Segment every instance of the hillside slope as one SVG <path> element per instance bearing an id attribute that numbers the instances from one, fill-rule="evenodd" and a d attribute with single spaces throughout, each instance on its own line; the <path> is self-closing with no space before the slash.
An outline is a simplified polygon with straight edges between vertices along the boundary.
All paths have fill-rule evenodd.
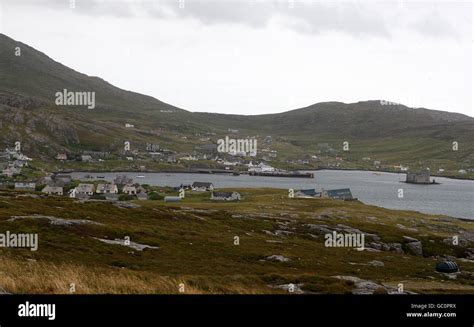
<path id="1" fill-rule="evenodd" d="M 29 154 L 46 160 L 59 151 L 79 152 L 83 150 L 118 151 L 126 139 L 142 147 L 147 143 L 158 143 L 180 152 L 193 150 L 199 143 L 197 133 L 215 133 L 216 139 L 229 134 L 228 129 L 239 129 L 239 137 L 272 135 L 275 141 L 272 147 L 278 151 L 280 160 L 301 158 L 318 152 L 318 143 L 328 143 L 338 151 L 342 151 L 342 142 L 347 141 L 351 146 L 350 152 L 344 154 L 348 161 L 359 162 L 361 157 L 370 156 L 393 162 L 430 162 L 445 163 L 459 167 L 470 166 L 474 160 L 474 118 L 459 114 L 425 109 L 415 109 L 400 105 L 384 105 L 378 100 L 347 104 L 339 102 L 318 103 L 307 107 L 277 114 L 248 116 L 207 113 L 193 113 L 170 105 L 148 96 L 120 89 L 99 78 L 81 74 L 53 60 L 46 55 L 27 45 L 0 34 L 0 149 L 10 146 L 17 140 L 22 141 L 23 147 Z M 96 108 L 92 110 L 70 107 L 56 106 L 54 94 L 64 89 L 75 91 L 96 91 Z M 460 143 L 460 150 L 454 153 L 450 147 L 453 141 Z M 137 128 L 127 129 L 123 126 L 127 123 L 134 124 Z M 21 47 L 21 56 L 15 56 L 15 47 Z"/>

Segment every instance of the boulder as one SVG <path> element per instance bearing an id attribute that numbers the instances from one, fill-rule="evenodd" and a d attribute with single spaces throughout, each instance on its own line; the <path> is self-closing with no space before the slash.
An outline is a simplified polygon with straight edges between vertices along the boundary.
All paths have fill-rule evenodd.
<path id="1" fill-rule="evenodd" d="M 412 237 L 407 236 L 403 236 L 404 239 L 406 243 L 416 242 L 420 241 L 419 240 Z"/>
<path id="2" fill-rule="evenodd" d="M 265 258 L 270 261 L 283 262 L 288 262 L 292 260 L 288 258 L 281 255 L 272 255 Z"/>
<path id="3" fill-rule="evenodd" d="M 408 251 L 417 256 L 423 256 L 423 252 L 422 243 L 419 241 L 415 241 L 417 242 L 411 242 L 406 244 L 406 249 L 407 247 Z"/>
<path id="4" fill-rule="evenodd" d="M 369 262 L 366 264 L 373 266 L 380 267 L 384 267 L 384 263 L 382 261 L 374 260 Z"/>

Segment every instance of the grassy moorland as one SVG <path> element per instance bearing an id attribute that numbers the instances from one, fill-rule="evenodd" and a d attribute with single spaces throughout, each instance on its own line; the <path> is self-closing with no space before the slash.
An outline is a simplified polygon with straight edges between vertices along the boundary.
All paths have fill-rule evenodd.
<path id="1" fill-rule="evenodd" d="M 350 202 L 327 200 L 289 199 L 284 191 L 269 189 L 255 190 L 241 189 L 242 201 L 235 203 L 213 202 L 208 199 L 209 194 L 189 192 L 182 203 L 166 203 L 160 200 L 122 203 L 109 203 L 98 201 L 83 202 L 63 197 L 48 197 L 5 190 L 0 192 L 0 233 L 38 233 L 39 243 L 38 251 L 14 248 L 0 248 L 0 288 L 10 293 L 69 293 L 71 283 L 75 283 L 76 293 L 178 293 L 180 289 L 187 293 L 287 293 L 288 284 L 295 284 L 295 292 L 316 293 L 345 293 L 356 292 L 365 286 L 353 277 L 372 282 L 371 293 L 391 292 L 402 282 L 405 291 L 420 293 L 474 293 L 474 261 L 467 259 L 473 246 L 474 222 L 406 211 L 398 211 L 369 206 L 357 201 Z M 382 250 L 360 251 L 350 248 L 333 248 L 324 246 L 324 230 L 350 230 L 357 229 L 366 234 L 366 243 L 401 244 L 401 251 Z M 453 276 L 437 273 L 434 269 L 436 262 L 443 258 L 452 258 L 459 264 L 461 273 Z M 141 251 L 121 244 L 112 244 L 100 240 L 123 240 L 128 236 L 131 242 L 158 247 Z M 422 243 L 422 255 L 413 253 L 403 236 L 415 238 Z M 447 241 L 455 235 L 459 236 L 459 245 Z M 64 220 L 51 222 L 51 216 Z"/>

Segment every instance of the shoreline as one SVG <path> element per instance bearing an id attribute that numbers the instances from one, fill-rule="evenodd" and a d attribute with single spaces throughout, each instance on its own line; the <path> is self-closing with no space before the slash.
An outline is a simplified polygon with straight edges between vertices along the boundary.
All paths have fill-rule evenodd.
<path id="1" fill-rule="evenodd" d="M 176 173 L 191 174 L 201 174 L 224 175 L 233 175 L 233 170 L 218 172 L 211 172 L 212 169 L 203 168 L 201 169 L 170 170 L 141 170 L 137 169 L 123 170 L 91 170 L 87 169 L 56 171 L 51 174 L 59 174 L 82 173 L 154 173 L 165 173 L 172 174 Z M 329 171 L 355 171 L 366 172 L 381 173 L 402 174 L 406 174 L 406 172 L 398 172 L 387 170 L 375 170 L 355 168 L 336 168 L 338 169 L 324 167 L 326 168 L 301 169 L 297 170 L 287 170 L 287 172 L 311 172 L 328 170 Z M 451 176 L 431 175 L 431 177 L 442 178 L 457 180 L 474 181 L 474 179 L 456 176 Z M 440 183 L 430 183 L 429 185 L 436 185 Z M 265 176 L 268 177 L 280 177 L 278 176 Z M 295 176 L 296 179 L 301 177 Z"/>
<path id="2" fill-rule="evenodd" d="M 408 172 L 400 172 L 388 170 L 373 170 L 369 169 L 351 168 L 339 168 L 335 169 L 333 168 L 329 168 L 325 167 L 327 168 L 321 168 L 311 169 L 299 170 L 302 171 L 320 171 L 324 170 L 339 171 L 359 171 L 363 172 L 384 173 L 401 174 L 405 174 Z M 451 176 L 445 176 L 434 174 L 430 175 L 430 177 L 444 178 L 449 179 L 461 180 L 474 181 L 474 178 L 471 178 L 455 176 L 449 175 Z"/>

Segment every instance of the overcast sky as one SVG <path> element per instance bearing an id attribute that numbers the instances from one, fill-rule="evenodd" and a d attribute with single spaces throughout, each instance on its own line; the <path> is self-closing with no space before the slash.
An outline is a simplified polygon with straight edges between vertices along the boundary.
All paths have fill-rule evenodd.
<path id="1" fill-rule="evenodd" d="M 121 88 L 147 94 L 186 110 L 243 114 L 253 114 L 281 112 L 325 101 L 357 102 L 362 100 L 383 99 L 411 106 L 458 112 L 474 116 L 472 101 L 473 80 L 472 23 L 472 1 L 314 1 L 288 0 L 276 1 L 248 0 L 233 1 L 175 0 L 75 0 L 75 9 L 70 6 L 71 0 L 0 0 L 0 32 L 30 45 L 69 67 L 89 75 L 98 76 Z"/>

